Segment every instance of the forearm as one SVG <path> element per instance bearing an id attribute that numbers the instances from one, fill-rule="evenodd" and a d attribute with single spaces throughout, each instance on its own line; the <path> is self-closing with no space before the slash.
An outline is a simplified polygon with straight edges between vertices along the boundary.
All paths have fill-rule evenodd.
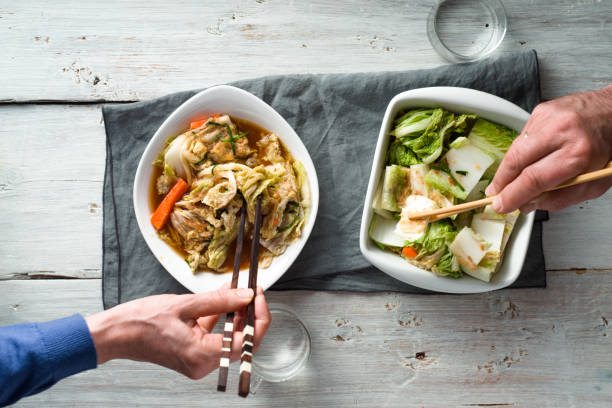
<path id="1" fill-rule="evenodd" d="M 602 123 L 603 131 L 606 135 L 608 140 L 612 144 L 612 84 L 611 84 L 597 91 L 600 97 L 601 111 L 596 113 L 597 115 L 603 117 Z"/>
<path id="2" fill-rule="evenodd" d="M 607 117 L 608 118 L 607 123 L 607 127 L 608 139 L 612 144 L 612 84 L 611 84 L 600 90 L 601 94 L 603 95 L 603 99 L 605 102 L 608 114 Z"/>
<path id="3" fill-rule="evenodd" d="M 66 318 L 44 323 L 24 324 L 0 328 L 0 405 L 6 405 L 14 402 L 23 397 L 37 393 L 49 387 L 64 378 L 82 371 L 96 367 L 96 351 L 84 319 L 79 314 Z"/>
<path id="4" fill-rule="evenodd" d="M 137 353 L 133 352 L 134 344 L 138 344 L 138 335 L 143 336 L 143 330 L 140 317 L 131 313 L 121 313 L 118 308 L 113 308 L 87 317 L 86 322 L 92 337 L 97 353 L 97 363 L 102 364 L 110 360 L 119 358 L 132 359 L 137 360 Z"/>

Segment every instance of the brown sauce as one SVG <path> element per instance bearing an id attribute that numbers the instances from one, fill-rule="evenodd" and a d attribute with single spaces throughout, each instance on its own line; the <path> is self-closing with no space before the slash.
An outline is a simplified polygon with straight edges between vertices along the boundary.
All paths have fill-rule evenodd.
<path id="1" fill-rule="evenodd" d="M 246 136 L 249 142 L 249 146 L 254 149 L 258 150 L 256 143 L 266 135 L 270 134 L 271 132 L 251 122 L 239 118 L 231 117 L 232 122 L 236 125 L 240 133 L 244 132 L 248 132 Z M 152 214 L 164 198 L 164 195 L 157 194 L 156 184 L 156 180 L 162 175 L 163 171 L 159 166 L 153 166 L 153 170 L 149 188 L 149 201 L 150 213 Z M 243 248 L 240 265 L 241 270 L 249 268 L 252 240 L 246 233 L 243 240 Z M 236 239 L 231 244 L 225 263 L 218 273 L 225 273 L 232 272 L 236 250 Z M 187 258 L 188 254 L 180 245 L 175 244 L 171 244 L 165 241 L 178 255 L 185 259 Z M 281 146 L 284 158 L 291 163 L 294 161 L 292 157 L 281 141 Z M 260 248 L 259 261 L 265 252 L 262 247 Z M 244 160 L 236 159 L 237 162 L 244 163 Z M 162 232 L 169 227 L 167 225 L 162 228 Z M 186 129 L 178 134 L 189 130 Z"/>

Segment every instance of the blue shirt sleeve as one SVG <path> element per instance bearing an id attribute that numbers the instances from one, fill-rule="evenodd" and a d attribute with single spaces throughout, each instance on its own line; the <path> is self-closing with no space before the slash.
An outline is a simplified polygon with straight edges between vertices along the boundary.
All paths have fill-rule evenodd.
<path id="1" fill-rule="evenodd" d="M 72 316 L 44 323 L 28 323 L 4 327 L 0 327 L 0 405 L 4 406 L 13 403 L 23 397 L 43 391 L 62 379 L 79 372 L 97 367 L 97 355 L 94 343 L 86 323 L 82 316 L 76 314 Z"/>

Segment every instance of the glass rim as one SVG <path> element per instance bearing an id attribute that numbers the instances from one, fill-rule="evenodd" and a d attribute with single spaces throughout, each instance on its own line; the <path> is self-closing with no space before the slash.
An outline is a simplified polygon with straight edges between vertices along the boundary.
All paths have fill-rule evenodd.
<path id="1" fill-rule="evenodd" d="M 478 60 L 489 55 L 497 49 L 505 37 L 507 29 L 507 18 L 504 6 L 500 0 L 475 0 L 480 3 L 486 5 L 489 12 L 497 18 L 498 22 L 498 26 L 494 28 L 499 34 L 497 40 L 492 39 L 479 51 L 469 54 L 462 54 L 454 51 L 446 46 L 440 39 L 437 32 L 437 16 L 441 5 L 448 0 L 438 0 L 430 11 L 427 18 L 427 35 L 430 43 L 435 51 L 442 57 L 452 62 L 469 62 Z"/>
<path id="2" fill-rule="evenodd" d="M 312 338 L 309 330 L 305 322 L 301 319 L 297 313 L 287 306 L 280 304 L 271 303 L 269 306 L 269 310 L 271 315 L 275 313 L 281 313 L 294 319 L 302 329 L 304 333 L 306 341 L 308 345 L 305 355 L 297 358 L 293 364 L 299 364 L 299 368 L 295 369 L 291 375 L 283 378 L 273 378 L 265 375 L 265 369 L 262 369 L 257 363 L 256 353 L 255 355 L 252 364 L 255 375 L 268 382 L 284 382 L 296 376 L 309 361 L 312 353 Z"/>

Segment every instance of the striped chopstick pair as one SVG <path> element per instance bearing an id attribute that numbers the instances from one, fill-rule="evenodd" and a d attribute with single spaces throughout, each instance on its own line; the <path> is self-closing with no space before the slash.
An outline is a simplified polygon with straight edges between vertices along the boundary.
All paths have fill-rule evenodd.
<path id="1" fill-rule="evenodd" d="M 244 334 L 242 348 L 240 368 L 239 389 L 238 394 L 243 397 L 247 397 L 250 390 L 251 365 L 253 353 L 255 316 L 254 303 L 254 297 L 246 309 L 247 321 L 243 333 Z M 231 354 L 234 325 L 233 324 L 235 313 L 227 313 L 224 329 L 217 390 L 225 392 L 226 388 Z M 248 286 L 256 292 L 259 254 L 259 241 L 261 221 L 261 195 L 257 198 L 249 270 Z M 244 203 L 241 210 L 240 220 L 231 285 L 232 290 L 237 288 L 242 254 L 246 213 L 246 203 Z"/>
<path id="2" fill-rule="evenodd" d="M 243 333 L 243 339 L 240 368 L 239 387 L 238 394 L 242 397 L 247 397 L 249 393 L 250 389 L 251 366 L 253 354 L 254 342 L 255 310 L 255 299 L 257 287 L 257 281 L 259 254 L 259 241 L 261 222 L 261 205 L 262 197 L 260 194 L 257 200 L 256 207 L 249 270 L 249 279 L 248 286 L 253 289 L 255 295 L 247 307 L 246 313 L 247 315 L 247 321 Z"/>

